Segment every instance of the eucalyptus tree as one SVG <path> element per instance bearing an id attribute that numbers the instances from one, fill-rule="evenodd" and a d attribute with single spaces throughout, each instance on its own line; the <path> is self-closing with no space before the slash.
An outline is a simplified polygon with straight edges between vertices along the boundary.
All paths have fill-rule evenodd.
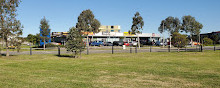
<path id="1" fill-rule="evenodd" d="M 101 24 L 100 23 L 95 17 L 93 13 L 89 8 L 88 10 L 86 10 L 82 11 L 82 12 L 78 17 L 78 21 L 76 25 L 76 28 L 82 31 L 87 38 L 86 39 L 87 53 L 88 55 L 89 53 L 89 45 L 88 34 L 91 32 L 95 33 L 93 34 L 100 32 L 100 29 L 99 28 Z"/>
<path id="2" fill-rule="evenodd" d="M 21 1 L 22 0 L 0 0 L 0 32 L 1 36 L 5 43 L 6 47 L 6 56 L 9 56 L 9 46 L 12 45 L 12 46 L 15 45 L 19 45 L 15 43 L 13 43 L 13 40 L 20 41 L 18 37 L 22 35 L 23 27 L 20 22 L 20 21 L 16 19 L 17 13 L 16 14 L 17 8 L 19 5 Z"/>
<path id="3" fill-rule="evenodd" d="M 165 27 L 165 20 L 162 20 L 160 25 L 158 29 L 158 30 L 163 36 L 163 48 L 165 46 L 164 41 L 165 43 L 164 39 L 165 41 L 164 35 L 165 29 L 164 31 Z"/>
<path id="4" fill-rule="evenodd" d="M 133 18 L 131 29 L 131 33 L 134 34 L 141 33 L 143 29 L 144 23 L 143 19 L 139 12 L 136 12 Z M 140 40 L 138 35 L 138 43 L 140 49 Z"/>
<path id="5" fill-rule="evenodd" d="M 46 44 L 46 40 L 47 42 L 50 38 L 47 37 L 51 34 L 50 33 L 51 29 L 50 28 L 49 21 L 44 17 L 45 18 L 41 19 L 40 24 L 40 32 L 41 36 L 40 37 L 42 41 L 43 39 L 44 44 L 43 48 L 44 46 L 44 50 L 45 50 Z"/>
<path id="6" fill-rule="evenodd" d="M 197 37 L 200 33 L 200 31 L 203 27 L 203 25 L 197 21 L 196 21 L 195 17 L 193 17 L 189 15 L 187 16 L 183 16 L 182 19 L 183 23 L 182 21 L 182 26 L 181 30 L 185 31 L 186 33 L 190 33 L 191 44 L 193 47 L 193 42 L 192 37 L 193 35 L 197 35 Z"/>
<path id="7" fill-rule="evenodd" d="M 162 32 L 167 31 L 168 31 L 170 37 L 169 42 L 170 40 L 170 48 L 171 46 L 171 37 L 174 32 L 179 32 L 180 28 L 181 28 L 181 24 L 179 19 L 177 17 L 175 18 L 170 16 L 168 17 L 160 23 L 163 23 L 163 27 L 161 27 L 161 24 L 158 30 L 162 33 Z"/>
<path id="8" fill-rule="evenodd" d="M 77 54 L 78 55 L 80 52 L 80 58 L 81 56 L 81 52 L 84 50 L 85 46 L 83 41 L 83 37 L 84 37 L 82 34 L 81 30 L 78 29 L 74 27 L 72 27 L 71 29 L 70 27 L 69 34 L 67 37 L 67 41 L 65 45 L 65 49 L 66 48 L 68 52 L 71 52 L 75 55 L 72 55 L 76 57 L 74 58 L 78 58 Z"/>

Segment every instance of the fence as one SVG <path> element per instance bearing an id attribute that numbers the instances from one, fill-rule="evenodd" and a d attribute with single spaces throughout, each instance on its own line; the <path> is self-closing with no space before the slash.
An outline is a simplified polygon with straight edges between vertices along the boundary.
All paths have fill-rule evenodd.
<path id="1" fill-rule="evenodd" d="M 91 46 L 93 47 L 89 47 L 89 52 L 87 53 L 87 52 L 86 48 L 82 53 L 86 54 L 90 54 L 101 53 L 109 53 L 113 54 L 118 53 L 131 53 L 148 52 L 180 52 L 202 52 L 208 50 L 214 50 L 212 51 L 220 50 L 220 46 L 209 46 L 201 47 L 203 46 L 192 47 L 188 47 L 180 48 L 178 51 L 178 48 L 172 47 L 173 48 L 166 47 L 166 48 L 151 46 L 145 47 L 141 47 L 140 49 L 137 47 L 127 47 L 123 49 L 123 47 L 119 46 L 109 46 L 97 47 Z M 24 48 L 20 51 L 22 52 L 10 51 L 10 55 L 26 55 L 43 54 L 55 54 L 59 55 L 66 54 L 71 54 L 71 52 L 67 52 L 65 48 L 55 47 L 53 48 L 46 48 L 46 50 L 45 50 L 42 48 Z M 5 51 L 1 53 L 3 54 L 7 53 Z"/>

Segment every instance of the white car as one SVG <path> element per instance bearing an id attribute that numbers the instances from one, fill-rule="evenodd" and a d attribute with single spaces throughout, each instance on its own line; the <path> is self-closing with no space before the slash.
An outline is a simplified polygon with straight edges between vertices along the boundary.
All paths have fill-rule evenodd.
<path id="1" fill-rule="evenodd" d="M 138 43 L 136 41 L 132 41 L 128 43 L 130 44 L 128 45 L 132 46 L 136 46 Z"/>

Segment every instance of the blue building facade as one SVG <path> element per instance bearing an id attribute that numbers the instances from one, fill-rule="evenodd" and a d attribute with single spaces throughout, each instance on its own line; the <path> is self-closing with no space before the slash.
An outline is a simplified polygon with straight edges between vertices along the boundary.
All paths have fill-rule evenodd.
<path id="1" fill-rule="evenodd" d="M 50 44 L 51 42 L 51 33 L 49 33 L 46 37 L 49 39 L 45 41 L 46 44 Z M 44 42 L 41 38 L 40 40 L 40 46 L 43 46 L 44 44 Z M 43 37 L 42 33 L 42 29 L 40 29 L 40 37 Z M 49 28 L 48 31 L 50 30 Z"/>

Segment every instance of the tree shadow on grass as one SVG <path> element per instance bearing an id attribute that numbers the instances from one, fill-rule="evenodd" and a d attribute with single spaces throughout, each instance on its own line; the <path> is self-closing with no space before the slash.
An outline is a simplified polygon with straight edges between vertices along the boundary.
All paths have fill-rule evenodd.
<path id="1" fill-rule="evenodd" d="M 0 54 L 0 56 L 6 56 L 6 54 Z M 18 56 L 16 55 L 8 55 L 11 56 Z"/>
<path id="2" fill-rule="evenodd" d="M 75 58 L 75 56 L 67 55 L 56 55 L 54 56 L 60 57 L 73 58 Z"/>

